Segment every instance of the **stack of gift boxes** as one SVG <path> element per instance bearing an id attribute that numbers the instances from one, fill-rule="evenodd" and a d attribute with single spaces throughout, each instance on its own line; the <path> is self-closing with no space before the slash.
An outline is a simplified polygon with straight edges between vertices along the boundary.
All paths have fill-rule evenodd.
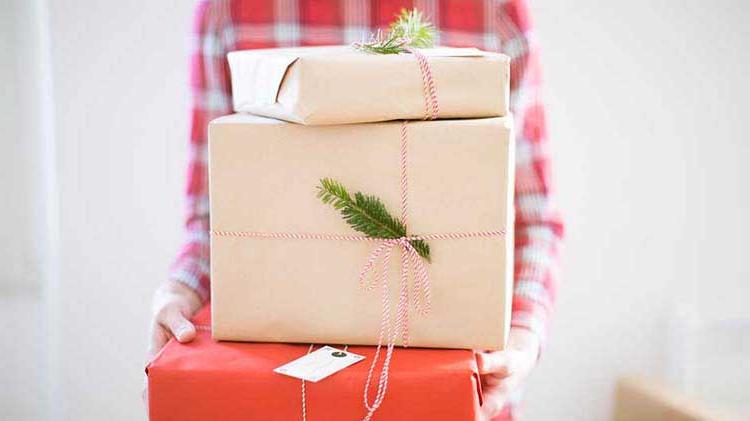
<path id="1" fill-rule="evenodd" d="M 207 326 L 191 344 L 169 343 L 148 367 L 150 412 L 152 420 L 260 419 L 271 420 L 431 419 L 468 420 L 477 418 L 482 396 L 473 350 L 502 350 L 509 331 L 512 280 L 514 144 L 508 106 L 509 58 L 473 49 L 433 48 L 392 55 L 369 54 L 350 46 L 242 51 L 229 53 L 234 106 L 237 113 L 214 120 L 209 127 L 209 165 L 211 232 L 211 306 L 197 315 L 196 322 Z M 305 382 L 273 370 L 325 345 L 363 356 L 363 360 L 317 382 Z"/>

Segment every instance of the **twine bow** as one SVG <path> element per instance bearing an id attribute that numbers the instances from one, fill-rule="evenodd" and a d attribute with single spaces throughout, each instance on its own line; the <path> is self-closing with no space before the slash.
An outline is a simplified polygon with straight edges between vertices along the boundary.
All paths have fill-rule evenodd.
<path id="1" fill-rule="evenodd" d="M 398 334 L 400 331 L 403 347 L 408 346 L 409 339 L 408 324 L 408 289 L 410 270 L 414 270 L 414 306 L 420 314 L 426 314 L 429 310 L 429 278 L 426 265 L 411 244 L 408 237 L 402 237 L 397 239 L 385 240 L 373 250 L 360 275 L 360 285 L 369 290 L 374 289 L 377 285 L 381 285 L 382 312 L 381 323 L 378 338 L 378 344 L 369 369 L 364 392 L 364 404 L 368 411 L 364 420 L 369 420 L 382 403 L 387 389 L 388 381 L 389 367 Z M 401 268 L 400 291 L 396 314 L 396 322 L 394 327 L 391 323 L 391 314 L 388 270 L 392 253 L 397 246 L 401 251 Z M 375 398 L 369 403 L 369 391 L 376 365 L 379 359 L 384 338 L 387 343 L 386 354 L 380 374 Z M 373 283 L 366 283 L 367 275 L 372 272 Z M 377 270 L 377 262 L 382 257 L 382 270 Z M 419 298 L 424 296 L 424 304 Z"/>

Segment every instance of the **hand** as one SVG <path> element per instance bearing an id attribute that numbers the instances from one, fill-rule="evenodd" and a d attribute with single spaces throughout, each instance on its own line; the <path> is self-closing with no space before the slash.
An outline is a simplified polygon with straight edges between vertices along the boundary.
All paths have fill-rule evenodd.
<path id="1" fill-rule="evenodd" d="M 172 336 L 182 343 L 190 342 L 195 338 L 196 332 L 195 326 L 189 320 L 201 307 L 202 303 L 198 293 L 191 288 L 177 281 L 169 280 L 160 286 L 155 293 L 153 303 L 153 315 L 150 334 L 150 342 L 147 354 L 147 361 L 151 361 L 159 351 L 168 341 Z"/>
<path id="2" fill-rule="evenodd" d="M 499 415 L 508 401 L 510 396 L 526 378 L 536 364 L 539 353 L 540 343 L 538 335 L 526 329 L 513 327 L 510 331 L 508 345 L 505 350 L 492 352 L 478 352 L 477 357 L 483 390 L 483 396 L 482 415 L 488 420 Z"/>

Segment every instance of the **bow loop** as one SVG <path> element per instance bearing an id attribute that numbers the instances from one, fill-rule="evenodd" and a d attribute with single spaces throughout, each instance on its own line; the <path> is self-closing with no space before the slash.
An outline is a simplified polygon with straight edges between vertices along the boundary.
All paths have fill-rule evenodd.
<path id="1" fill-rule="evenodd" d="M 397 318 L 394 330 L 401 332 L 404 346 L 408 346 L 408 319 L 409 295 L 409 281 L 412 280 L 412 306 L 417 313 L 421 315 L 428 314 L 430 307 L 430 292 L 429 274 L 426 264 L 412 244 L 414 237 L 405 236 L 395 239 L 382 239 L 370 254 L 359 275 L 359 283 L 362 288 L 369 291 L 374 289 L 378 285 L 387 285 L 388 266 L 394 248 L 399 247 L 401 251 L 401 271 L 399 307 L 397 311 Z"/>

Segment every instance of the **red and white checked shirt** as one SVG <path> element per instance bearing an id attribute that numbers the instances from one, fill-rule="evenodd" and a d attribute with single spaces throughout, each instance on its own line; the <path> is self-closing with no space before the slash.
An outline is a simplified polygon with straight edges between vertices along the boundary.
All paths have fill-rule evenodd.
<path id="1" fill-rule="evenodd" d="M 523 0 L 418 0 L 410 1 L 388 0 L 198 0 L 195 8 L 193 50 L 190 66 L 193 100 L 187 192 L 186 242 L 171 270 L 171 277 L 196 289 L 204 299 L 209 297 L 209 216 L 207 174 L 207 124 L 214 118 L 231 113 L 231 92 L 226 53 L 233 50 L 308 45 L 348 44 L 359 41 L 378 28 L 385 28 L 402 8 L 418 7 L 433 22 L 438 31 L 437 44 L 458 47 L 470 46 L 504 53 L 511 57 L 511 109 L 516 119 L 517 137 L 515 201 L 515 277 L 512 325 L 528 328 L 545 338 L 550 312 L 555 301 L 558 248 L 562 233 L 562 222 L 551 200 L 551 181 L 543 105 L 540 96 L 540 65 L 526 5 Z"/>

